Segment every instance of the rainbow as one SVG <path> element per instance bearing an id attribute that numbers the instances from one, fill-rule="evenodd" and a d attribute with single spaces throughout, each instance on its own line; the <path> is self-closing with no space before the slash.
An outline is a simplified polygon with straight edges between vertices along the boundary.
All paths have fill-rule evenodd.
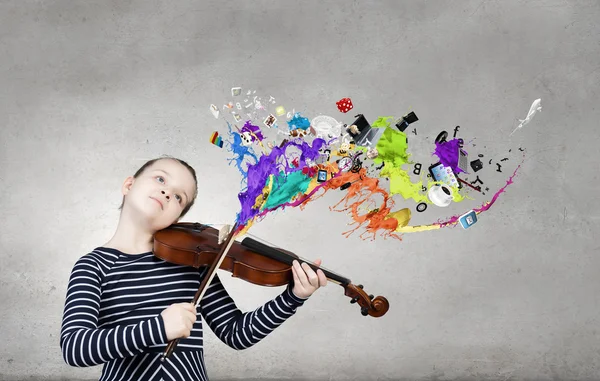
<path id="1" fill-rule="evenodd" d="M 219 135 L 217 131 L 216 131 L 212 133 L 210 140 L 211 143 L 221 148 L 223 147 L 223 141 L 221 137 Z"/>

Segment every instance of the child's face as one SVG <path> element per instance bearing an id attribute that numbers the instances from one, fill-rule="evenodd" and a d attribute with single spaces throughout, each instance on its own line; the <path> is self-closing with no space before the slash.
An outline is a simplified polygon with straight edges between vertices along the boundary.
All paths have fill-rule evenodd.
<path id="1" fill-rule="evenodd" d="M 142 174 L 135 179 L 131 176 L 124 182 L 123 193 L 126 197 L 125 204 L 129 212 L 137 214 L 146 219 L 151 228 L 157 231 L 165 228 L 177 221 L 183 210 L 193 199 L 195 191 L 195 183 L 192 175 L 188 169 L 178 162 L 170 159 L 162 159 L 147 167 Z"/>

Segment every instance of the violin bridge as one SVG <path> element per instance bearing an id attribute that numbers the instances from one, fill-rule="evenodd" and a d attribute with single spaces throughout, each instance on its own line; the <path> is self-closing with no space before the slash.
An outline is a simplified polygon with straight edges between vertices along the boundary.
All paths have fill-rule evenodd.
<path id="1" fill-rule="evenodd" d="M 231 225 L 223 225 L 219 230 L 218 240 L 218 244 L 222 244 L 227 238 L 231 230 Z"/>

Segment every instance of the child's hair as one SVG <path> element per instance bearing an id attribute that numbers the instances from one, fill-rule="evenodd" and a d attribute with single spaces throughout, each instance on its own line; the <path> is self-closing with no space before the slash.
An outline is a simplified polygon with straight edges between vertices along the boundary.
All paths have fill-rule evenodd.
<path id="1" fill-rule="evenodd" d="M 195 191 L 190 203 L 184 208 L 179 218 L 184 217 L 194 204 L 196 198 L 198 193 L 197 179 L 195 170 L 186 162 L 180 159 L 167 155 L 162 156 L 148 161 L 138 169 L 134 176 L 135 179 L 142 174 L 146 168 L 150 166 L 158 160 L 167 159 L 175 160 L 186 167 L 189 170 L 193 177 L 195 182 Z M 122 203 L 118 210 L 122 210 L 125 200 L 125 196 L 123 196 Z"/>

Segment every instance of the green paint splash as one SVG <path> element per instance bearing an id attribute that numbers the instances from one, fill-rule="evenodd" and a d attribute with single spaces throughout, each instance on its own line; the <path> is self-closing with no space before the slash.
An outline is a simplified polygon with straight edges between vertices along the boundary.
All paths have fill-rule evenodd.
<path id="1" fill-rule="evenodd" d="M 308 188 L 312 178 L 302 173 L 302 171 L 297 171 L 286 174 L 280 171 L 280 174 L 274 178 L 273 188 L 263 208 L 272 209 L 289 202 L 299 194 L 304 194 Z"/>
<path id="2" fill-rule="evenodd" d="M 414 163 L 410 159 L 411 154 L 407 152 L 408 146 L 406 133 L 387 127 L 389 124 L 386 120 L 392 117 L 379 117 L 374 124 L 380 125 L 386 129 L 377 144 L 376 148 L 379 154 L 373 161 L 378 164 L 385 161 L 385 166 L 380 170 L 380 177 L 388 177 L 390 182 L 390 195 L 399 194 L 405 199 L 412 199 L 418 203 L 425 202 L 423 203 L 432 204 L 427 195 L 427 192 L 422 190 L 424 181 L 412 182 L 409 172 L 411 169 L 404 169 L 403 166 L 409 166 Z M 458 202 L 462 201 L 466 198 L 458 192 L 458 188 L 453 188 L 453 201 Z M 441 183 L 434 181 L 428 181 L 426 189 L 429 189 L 432 185 Z M 424 167 L 420 170 L 425 171 Z"/>
<path id="3" fill-rule="evenodd" d="M 383 117 L 379 116 L 371 125 L 371 127 L 376 128 L 383 128 L 381 127 L 387 128 L 391 126 L 391 122 L 387 121 L 390 119 L 392 120 L 395 118 L 392 116 Z"/>
<path id="4" fill-rule="evenodd" d="M 381 176 L 388 177 L 390 181 L 390 195 L 398 194 L 402 195 L 405 199 L 412 199 L 419 203 L 422 202 L 431 203 L 426 194 L 421 194 L 423 183 L 422 181 L 414 183 L 411 181 L 409 173 L 401 166 L 411 164 L 409 160 L 410 155 L 407 151 L 408 146 L 406 133 L 386 127 L 386 129 L 377 143 L 376 148 L 378 152 L 378 156 L 373 161 L 378 164 L 385 161 L 385 165 L 380 173 Z M 381 117 L 376 121 L 378 122 L 389 117 Z"/>

